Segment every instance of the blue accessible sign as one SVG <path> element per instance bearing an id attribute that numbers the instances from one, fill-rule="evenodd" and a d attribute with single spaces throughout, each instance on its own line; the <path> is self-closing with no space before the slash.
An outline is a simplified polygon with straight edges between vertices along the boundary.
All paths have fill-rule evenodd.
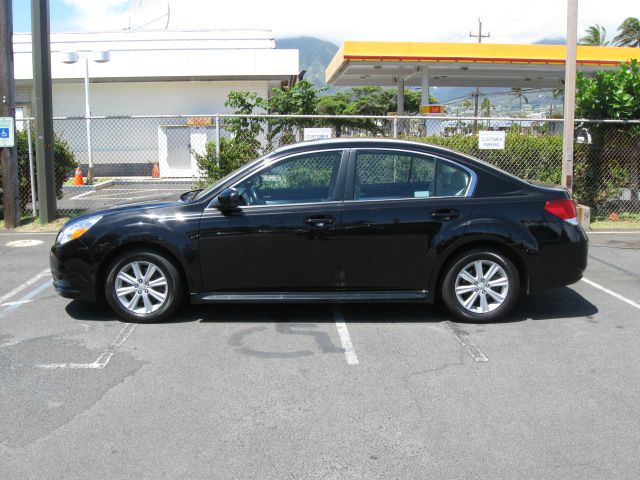
<path id="1" fill-rule="evenodd" d="M 14 121 L 13 117 L 0 117 L 0 147 L 12 147 L 15 145 L 14 132 Z"/>

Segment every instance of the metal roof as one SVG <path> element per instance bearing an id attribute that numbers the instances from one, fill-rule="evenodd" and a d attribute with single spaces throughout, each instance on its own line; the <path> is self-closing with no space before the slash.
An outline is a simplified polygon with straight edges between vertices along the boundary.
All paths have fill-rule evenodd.
<path id="1" fill-rule="evenodd" d="M 404 79 L 406 86 L 421 86 L 422 69 L 428 68 L 430 86 L 473 87 L 516 87 L 555 88 L 560 87 L 564 78 L 566 45 L 554 45 L 397 42 L 367 42 L 345 41 L 325 71 L 327 83 L 338 86 L 395 86 L 399 78 Z M 616 68 L 621 62 L 640 57 L 640 49 L 627 47 L 605 47 L 578 46 L 577 70 L 590 74 L 600 70 Z"/>

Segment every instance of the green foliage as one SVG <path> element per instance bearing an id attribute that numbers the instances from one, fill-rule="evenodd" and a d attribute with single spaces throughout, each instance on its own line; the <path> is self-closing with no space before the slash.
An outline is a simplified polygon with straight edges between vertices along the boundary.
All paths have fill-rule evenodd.
<path id="1" fill-rule="evenodd" d="M 269 113 L 281 115 L 315 115 L 320 90 L 316 88 L 308 81 L 303 80 L 290 87 L 285 87 L 281 89 L 273 89 L 271 98 L 262 105 Z M 275 143 L 279 146 L 294 143 L 296 139 L 296 132 L 300 137 L 304 127 L 312 127 L 316 120 L 300 118 L 268 118 L 268 126 L 267 139 L 270 145 Z"/>
<path id="2" fill-rule="evenodd" d="M 596 46 L 605 46 L 610 43 L 606 40 L 606 28 L 599 25 L 598 23 L 594 25 L 590 26 L 586 29 L 585 34 L 579 41 L 579 44 L 583 45 Z"/>
<path id="3" fill-rule="evenodd" d="M 638 61 L 634 59 L 629 62 L 622 63 L 617 70 L 609 71 L 597 71 L 593 77 L 586 77 L 582 72 L 578 73 L 576 85 L 576 113 L 578 117 L 594 119 L 635 119 L 640 118 L 640 73 Z"/>
<path id="4" fill-rule="evenodd" d="M 613 40 L 616 45 L 634 47 L 640 47 L 640 19 L 633 17 L 627 17 L 618 28 L 618 34 Z"/>
<path id="5" fill-rule="evenodd" d="M 562 137 L 558 135 L 543 136 L 523 135 L 516 133 L 506 133 L 505 150 L 479 150 L 478 145 L 478 138 L 474 136 L 463 135 L 441 136 L 430 136 L 419 139 L 430 144 L 449 148 L 480 159 L 522 178 L 553 184 L 561 184 Z"/>
<path id="6" fill-rule="evenodd" d="M 606 206 L 610 199 L 615 197 L 620 187 L 629 187 L 637 190 L 639 185 L 630 184 L 630 158 L 620 158 L 619 151 L 625 151 L 625 157 L 631 153 L 637 157 L 640 137 L 640 132 L 637 126 L 592 122 L 585 124 L 591 135 L 591 145 L 581 145 L 581 161 L 577 155 L 574 164 L 575 187 L 574 194 L 582 202 L 596 209 L 596 214 Z M 640 70 L 637 60 L 632 60 L 621 64 L 617 70 L 596 72 L 594 78 L 587 78 L 582 73 L 578 74 L 576 85 L 576 113 L 578 117 L 597 120 L 606 119 L 626 120 L 640 118 Z M 640 157 L 634 162 L 640 165 Z M 631 143 L 622 148 L 625 142 Z"/>
<path id="7" fill-rule="evenodd" d="M 370 115 L 383 116 L 393 112 L 397 112 L 397 91 L 393 89 L 371 86 L 369 87 L 356 87 L 330 95 L 321 97 L 318 102 L 317 113 L 329 115 Z M 335 128 L 337 138 L 342 136 L 345 130 L 363 130 L 372 135 L 378 135 L 384 132 L 377 120 L 367 119 L 326 119 L 322 122 Z M 418 113 L 421 101 L 421 93 L 413 90 L 404 90 L 404 102 L 405 114 L 409 115 Z M 430 96 L 430 103 L 438 103 L 434 97 Z"/>
<path id="8" fill-rule="evenodd" d="M 258 157 L 253 145 L 236 138 L 229 139 L 221 137 L 220 154 L 219 164 L 216 160 L 216 147 L 215 142 L 208 142 L 205 147 L 205 154 L 194 153 L 198 166 L 203 175 L 203 179 L 197 183 L 197 187 L 204 187 L 214 182 L 236 170 L 249 161 Z"/>
<path id="9" fill-rule="evenodd" d="M 78 165 L 75 159 L 75 155 L 71 150 L 67 142 L 55 135 L 54 140 L 54 163 L 55 185 L 57 198 L 61 200 L 63 193 L 63 185 L 66 179 Z M 28 136 L 26 130 L 16 132 L 17 159 L 18 167 L 18 178 L 20 194 L 20 204 L 22 211 L 31 200 L 31 193 L 30 174 L 28 152 Z M 34 166 L 34 173 L 35 179 L 37 179 L 36 160 L 36 154 L 35 145 L 32 143 L 32 150 Z M 2 172 L 0 169 L 0 184 L 2 180 Z M 32 135 L 32 142 L 35 135 Z"/>

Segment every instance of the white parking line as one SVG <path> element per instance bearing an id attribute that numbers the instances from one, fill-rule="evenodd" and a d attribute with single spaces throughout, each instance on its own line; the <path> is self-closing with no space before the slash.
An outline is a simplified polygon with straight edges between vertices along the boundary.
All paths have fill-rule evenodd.
<path id="1" fill-rule="evenodd" d="M 359 362 L 355 350 L 351 341 L 350 335 L 339 306 L 337 305 L 333 305 L 333 310 L 334 318 L 339 336 L 343 347 L 346 360 L 349 365 L 357 365 Z"/>
<path id="2" fill-rule="evenodd" d="M 0 298 L 0 304 L 3 304 L 4 302 L 12 297 L 29 286 L 35 283 L 40 279 L 51 275 L 49 269 L 46 269 L 20 285 L 1 297 Z"/>
<path id="3" fill-rule="evenodd" d="M 637 303 L 611 290 L 592 281 L 588 279 L 583 277 L 582 280 L 586 283 L 597 289 L 602 291 L 626 303 L 635 308 L 640 310 L 640 304 Z"/>
<path id="4" fill-rule="evenodd" d="M 54 280 L 49 280 L 31 291 L 17 301 L 6 307 L 5 310 L 0 311 L 0 319 L 2 319 L 25 303 L 27 303 L 47 288 L 51 286 Z"/>
<path id="5" fill-rule="evenodd" d="M 107 365 L 115 353 L 135 331 L 137 324 L 127 324 L 119 331 L 115 339 L 94 362 L 88 363 L 59 363 L 43 364 L 37 365 L 38 368 L 49 369 L 104 369 Z"/>
<path id="6" fill-rule="evenodd" d="M 75 200 L 83 198 L 96 192 L 93 190 L 89 190 L 89 191 L 70 197 L 70 200 Z"/>
<path id="7" fill-rule="evenodd" d="M 488 359 L 480 350 L 469 338 L 468 334 L 462 330 L 456 325 L 449 321 L 444 321 L 445 326 L 447 327 L 460 343 L 468 354 L 473 358 L 475 362 L 487 362 Z"/>

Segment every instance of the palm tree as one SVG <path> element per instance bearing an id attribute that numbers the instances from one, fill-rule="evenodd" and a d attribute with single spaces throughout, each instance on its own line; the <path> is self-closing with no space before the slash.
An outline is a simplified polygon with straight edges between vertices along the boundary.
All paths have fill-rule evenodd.
<path id="1" fill-rule="evenodd" d="M 630 17 L 621 22 L 623 23 L 618 28 L 618 35 L 613 40 L 618 46 L 640 47 L 640 21 L 638 18 Z"/>
<path id="2" fill-rule="evenodd" d="M 484 116 L 490 117 L 491 115 L 491 110 L 492 106 L 490 101 L 489 98 L 485 97 L 481 103 L 480 107 L 482 111 L 484 111 L 486 115 Z"/>
<path id="3" fill-rule="evenodd" d="M 525 103 L 528 104 L 528 98 L 524 95 L 524 91 L 522 88 L 516 87 L 518 88 L 512 88 L 511 91 L 511 95 L 518 99 L 519 101 L 519 111 L 521 115 L 522 113 L 522 101 L 524 100 Z"/>
<path id="4" fill-rule="evenodd" d="M 606 29 L 598 24 L 587 27 L 586 33 L 579 41 L 580 45 L 601 46 L 605 46 L 610 43 L 606 40 Z"/>

